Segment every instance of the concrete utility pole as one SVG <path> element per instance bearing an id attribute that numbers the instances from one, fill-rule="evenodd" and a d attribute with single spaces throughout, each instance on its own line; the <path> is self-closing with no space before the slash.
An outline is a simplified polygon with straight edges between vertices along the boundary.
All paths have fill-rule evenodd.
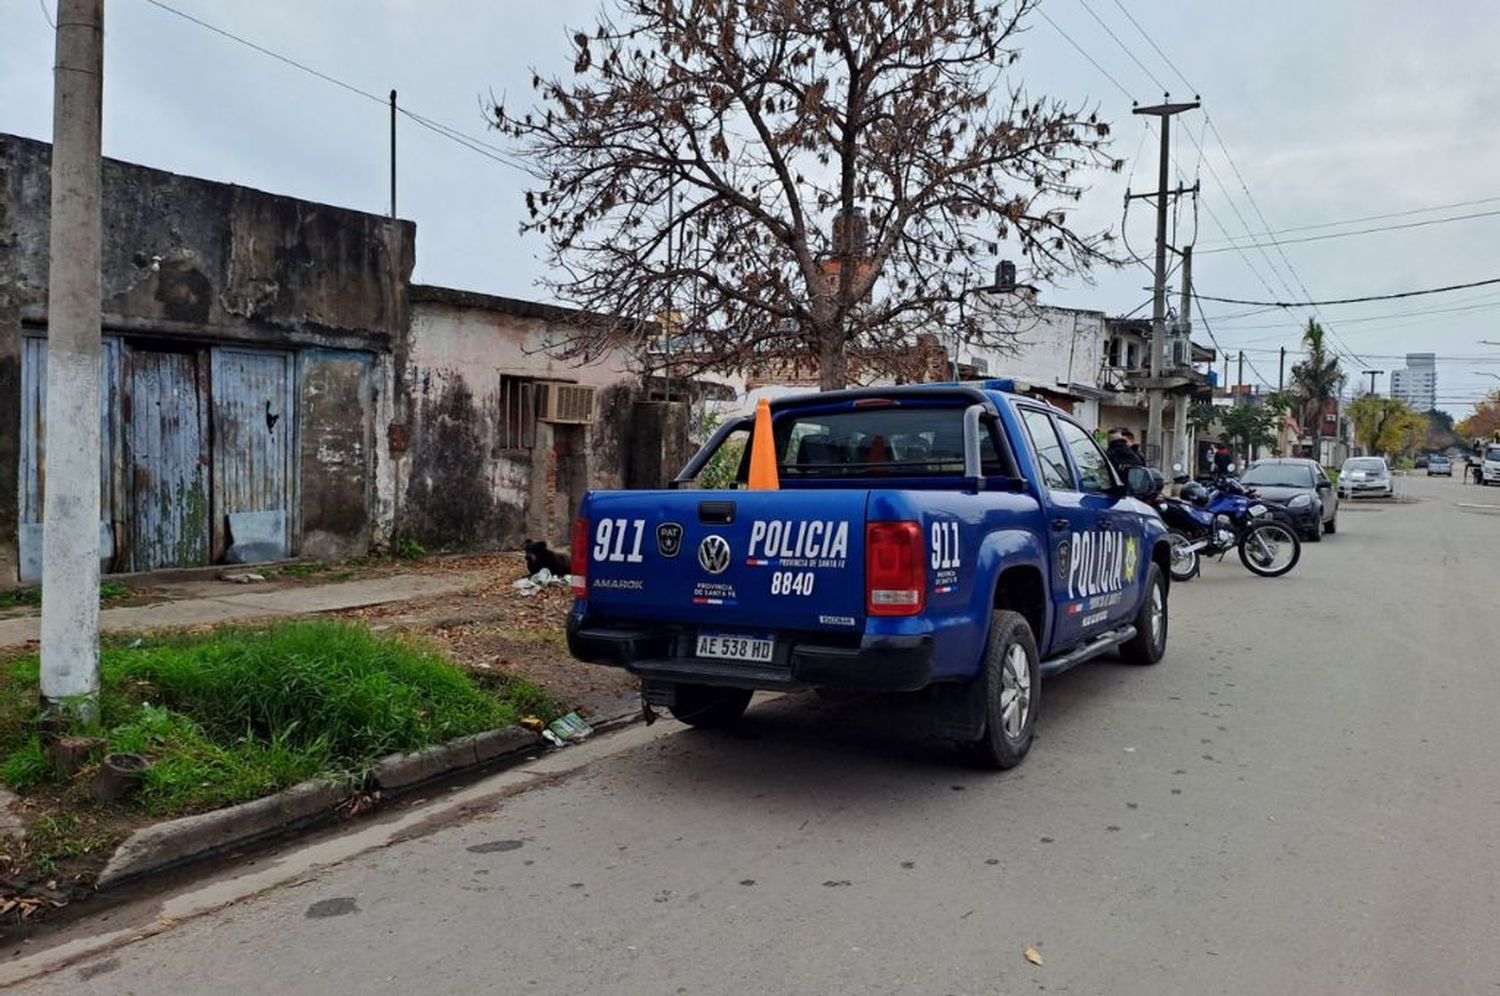
<path id="1" fill-rule="evenodd" d="M 1369 394 L 1374 395 L 1377 393 L 1375 383 L 1376 376 L 1384 374 L 1385 370 L 1380 370 L 1366 369 L 1361 372 L 1370 376 L 1370 389 Z"/>
<path id="2" fill-rule="evenodd" d="M 1243 350 L 1240 350 L 1238 356 L 1238 365 L 1237 382 L 1242 386 L 1245 382 L 1244 377 L 1245 355 Z"/>
<path id="3" fill-rule="evenodd" d="M 1173 464 L 1188 469 L 1192 466 L 1189 461 L 1188 410 L 1192 395 L 1190 386 L 1175 395 L 1173 424 L 1174 442 Z M 1192 366 L 1191 315 L 1192 289 L 1192 246 L 1187 246 L 1182 251 L 1182 282 L 1179 320 L 1180 334 L 1185 341 L 1188 352 L 1188 366 Z"/>
<path id="4" fill-rule="evenodd" d="M 1170 121 L 1173 115 L 1200 107 L 1199 102 L 1166 103 L 1133 109 L 1133 114 L 1159 117 L 1160 137 L 1158 187 L 1155 195 L 1157 216 L 1151 352 L 1151 378 L 1159 382 L 1164 376 L 1164 359 L 1166 340 L 1165 316 L 1166 304 L 1167 201 L 1171 193 L 1168 186 L 1168 172 L 1170 157 Z M 1159 384 L 1149 387 L 1148 402 L 1147 449 L 1155 451 L 1159 464 L 1162 453 L 1162 427 L 1165 387 Z"/>
<path id="5" fill-rule="evenodd" d="M 101 319 L 101 133 L 103 49 L 103 0 L 59 0 L 57 11 L 53 141 L 51 167 L 50 268 L 48 300 L 47 395 L 45 418 L 47 468 L 44 510 L 40 691 L 45 710 L 87 723 L 97 719 L 99 679 L 100 391 Z"/>
<path id="6" fill-rule="evenodd" d="M 1284 389 L 1285 361 L 1286 357 L 1286 349 L 1284 346 L 1280 348 L 1279 358 L 1278 385 L 1277 389 L 1278 393 L 1282 393 Z"/>
<path id="7" fill-rule="evenodd" d="M 389 95 L 389 104 L 390 116 L 389 121 L 390 171 L 390 218 L 394 221 L 397 217 L 397 90 L 391 89 Z"/>

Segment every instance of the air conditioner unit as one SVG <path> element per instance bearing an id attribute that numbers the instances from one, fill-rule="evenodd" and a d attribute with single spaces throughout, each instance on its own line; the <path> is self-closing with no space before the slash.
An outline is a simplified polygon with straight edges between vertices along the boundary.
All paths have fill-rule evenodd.
<path id="1" fill-rule="evenodd" d="M 553 382 L 545 382 L 537 385 L 540 395 L 538 416 L 541 421 L 570 424 L 592 424 L 594 420 L 595 400 L 595 387 Z"/>

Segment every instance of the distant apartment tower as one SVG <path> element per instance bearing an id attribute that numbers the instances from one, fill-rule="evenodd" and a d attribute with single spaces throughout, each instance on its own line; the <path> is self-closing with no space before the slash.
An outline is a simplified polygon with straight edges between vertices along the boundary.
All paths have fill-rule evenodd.
<path id="1" fill-rule="evenodd" d="M 1418 411 L 1424 412 L 1436 408 L 1436 355 L 1432 353 L 1407 353 L 1405 368 L 1393 371 L 1391 379 L 1391 397 L 1404 401 Z"/>

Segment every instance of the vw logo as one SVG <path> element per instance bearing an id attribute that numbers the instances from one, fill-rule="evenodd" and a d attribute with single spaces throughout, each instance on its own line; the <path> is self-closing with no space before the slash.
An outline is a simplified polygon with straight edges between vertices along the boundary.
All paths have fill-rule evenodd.
<path id="1" fill-rule="evenodd" d="M 716 534 L 710 534 L 701 541 L 698 550 L 698 561 L 701 567 L 710 574 L 721 574 L 728 568 L 731 558 L 731 551 L 728 542 L 722 537 Z"/>

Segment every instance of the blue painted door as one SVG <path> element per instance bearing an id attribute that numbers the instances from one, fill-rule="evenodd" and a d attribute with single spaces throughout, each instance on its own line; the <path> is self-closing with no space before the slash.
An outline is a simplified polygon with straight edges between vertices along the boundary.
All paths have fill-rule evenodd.
<path id="1" fill-rule="evenodd" d="M 290 550 L 293 433 L 295 425 L 291 356 L 284 353 L 215 347 L 212 354 L 213 552 L 215 562 L 222 560 L 231 543 L 245 544 L 246 538 L 230 526 L 255 519 L 276 525 L 261 532 L 278 540 L 281 547 L 255 559 L 270 559 L 287 556 Z"/>
<path id="2" fill-rule="evenodd" d="M 129 503 L 127 522 L 130 569 L 137 571 L 203 565 L 209 563 L 210 537 L 206 358 L 199 353 L 126 348 L 124 359 L 122 410 Z"/>

